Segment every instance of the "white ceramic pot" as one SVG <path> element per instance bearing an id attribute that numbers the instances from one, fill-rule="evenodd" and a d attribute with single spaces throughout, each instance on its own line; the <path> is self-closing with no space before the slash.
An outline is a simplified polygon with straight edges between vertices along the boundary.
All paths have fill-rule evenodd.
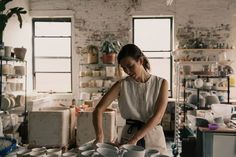
<path id="1" fill-rule="evenodd" d="M 9 64 L 2 64 L 2 73 L 7 75 L 10 74 L 11 69 L 11 65 Z"/>
<path id="2" fill-rule="evenodd" d="M 194 85 L 196 88 L 200 88 L 203 87 L 204 82 L 203 81 L 203 80 L 199 78 L 194 81 Z"/>
<path id="3" fill-rule="evenodd" d="M 115 67 L 113 66 L 107 66 L 106 69 L 106 76 L 109 77 L 115 77 Z"/>
<path id="4" fill-rule="evenodd" d="M 5 54 L 5 50 L 1 48 L 0 49 L 0 56 L 4 56 Z"/>
<path id="5" fill-rule="evenodd" d="M 10 46 L 6 46 L 4 47 L 5 51 L 5 57 L 11 57 L 11 51 L 12 47 Z"/>
<path id="6" fill-rule="evenodd" d="M 97 87 L 103 87 L 103 80 L 95 80 L 96 86 Z"/>
<path id="7" fill-rule="evenodd" d="M 23 66 L 14 66 L 15 72 L 16 75 L 20 75 L 21 76 L 25 75 L 25 67 Z"/>

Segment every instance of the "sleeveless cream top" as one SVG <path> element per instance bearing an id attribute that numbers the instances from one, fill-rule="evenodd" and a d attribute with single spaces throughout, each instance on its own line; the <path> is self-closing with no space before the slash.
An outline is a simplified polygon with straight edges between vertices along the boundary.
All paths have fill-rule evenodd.
<path id="1" fill-rule="evenodd" d="M 124 119 L 128 119 L 137 120 L 144 122 L 144 123 L 147 122 L 150 117 L 153 116 L 155 110 L 157 98 L 158 98 L 163 78 L 152 75 L 151 75 L 149 79 L 144 83 L 141 83 L 136 81 L 131 77 L 127 77 L 122 80 L 121 79 L 121 84 L 120 95 L 118 99 L 119 110 L 120 110 L 121 115 Z"/>

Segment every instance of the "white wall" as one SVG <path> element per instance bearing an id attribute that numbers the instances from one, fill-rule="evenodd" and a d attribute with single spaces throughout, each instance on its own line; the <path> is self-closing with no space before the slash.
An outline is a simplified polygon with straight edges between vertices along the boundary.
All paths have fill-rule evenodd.
<path id="1" fill-rule="evenodd" d="M 23 47 L 27 48 L 27 51 L 25 59 L 27 62 L 27 87 L 27 91 L 30 92 L 32 91 L 32 27 L 31 16 L 30 18 L 28 11 L 27 14 L 23 14 L 22 18 L 23 20 L 23 24 L 21 29 L 20 29 L 18 20 L 16 16 L 13 17 L 9 19 L 9 22 L 8 22 L 4 32 L 4 36 L 3 39 L 5 46 L 19 47 Z M 21 7 L 25 8 L 25 10 L 29 11 L 29 1 L 27 0 L 16 0 L 12 2 L 11 1 L 8 5 L 7 3 L 7 8 L 17 7 Z"/>
<path id="2" fill-rule="evenodd" d="M 138 0 L 134 3 L 136 1 L 130 0 L 65 0 L 29 0 L 30 11 L 60 10 L 72 10 L 74 13 L 74 22 L 75 34 L 74 42 L 76 51 L 79 47 L 83 47 L 89 44 L 95 44 L 99 45 L 101 41 L 107 34 L 111 34 L 124 43 L 131 42 L 131 33 L 132 28 L 131 23 L 131 17 L 135 15 L 169 15 L 174 16 L 174 30 L 175 34 L 179 28 L 182 28 L 187 25 L 193 25 L 196 27 L 204 27 L 208 28 L 215 27 L 222 24 L 230 24 L 232 32 L 234 29 L 235 25 L 233 25 L 233 15 L 236 15 L 236 1 L 232 0 L 179 0 L 175 0 L 171 6 L 166 6 L 166 0 Z M 10 37 L 6 41 L 12 42 L 11 44 L 17 44 L 21 46 L 19 42 L 24 41 L 23 46 L 29 48 L 29 53 L 31 50 L 31 23 L 30 18 L 25 18 L 22 31 L 14 27 L 16 33 Z M 74 87 L 73 92 L 76 97 L 77 96 L 78 90 L 78 61 L 77 63 L 78 56 L 75 50 L 74 52 L 73 57 L 77 59 L 73 59 L 73 76 Z M 227 41 L 232 45 L 236 45 L 236 36 L 231 34 Z M 18 3 L 22 4 L 28 7 L 27 5 L 27 1 L 21 0 Z M 235 99 L 236 98 L 235 89 L 231 93 Z M 24 40 L 20 36 L 24 33 Z M 236 56 L 234 55 L 232 57 L 235 61 Z M 174 44 L 177 43 L 176 37 Z M 13 38 L 17 35 L 17 38 Z M 14 43 L 11 41 L 14 40 Z"/>

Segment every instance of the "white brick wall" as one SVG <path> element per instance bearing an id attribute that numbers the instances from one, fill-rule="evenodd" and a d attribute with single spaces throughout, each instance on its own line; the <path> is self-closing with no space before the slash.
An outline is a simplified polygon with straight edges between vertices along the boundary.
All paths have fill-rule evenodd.
<path id="1" fill-rule="evenodd" d="M 232 0 L 174 0 L 171 6 L 166 6 L 166 0 L 140 0 L 141 5 L 132 5 L 131 0 L 30 0 L 30 10 L 73 10 L 75 13 L 75 47 L 82 47 L 88 44 L 100 44 L 100 42 L 108 33 L 112 34 L 125 43 L 131 40 L 131 15 L 170 15 L 174 16 L 175 31 L 184 26 L 191 20 L 196 27 L 208 27 L 206 28 L 214 27 L 221 24 L 232 24 L 232 15 L 236 15 L 236 1 Z M 236 36 L 230 36 L 229 42 L 236 45 Z M 73 68 L 77 69 L 79 64 L 74 64 Z M 235 90 L 230 93 L 236 93 Z M 73 92 L 77 93 L 77 89 Z M 79 85 L 73 85 L 77 87 Z"/>

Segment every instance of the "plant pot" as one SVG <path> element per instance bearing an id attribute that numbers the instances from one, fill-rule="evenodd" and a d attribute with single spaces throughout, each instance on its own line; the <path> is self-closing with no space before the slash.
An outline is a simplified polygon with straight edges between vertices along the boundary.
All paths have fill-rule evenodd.
<path id="1" fill-rule="evenodd" d="M 89 52 L 91 53 L 88 53 L 87 59 L 87 63 L 90 64 L 97 64 L 98 62 L 98 55 L 99 54 L 95 53 Z"/>
<path id="2" fill-rule="evenodd" d="M 24 60 L 26 52 L 27 49 L 22 47 L 23 48 L 14 48 L 14 51 L 16 58 L 23 60 Z"/>
<path id="3" fill-rule="evenodd" d="M 103 54 L 102 59 L 103 63 L 106 64 L 115 64 L 116 60 L 116 54 L 114 53 L 110 53 L 108 54 Z"/>

